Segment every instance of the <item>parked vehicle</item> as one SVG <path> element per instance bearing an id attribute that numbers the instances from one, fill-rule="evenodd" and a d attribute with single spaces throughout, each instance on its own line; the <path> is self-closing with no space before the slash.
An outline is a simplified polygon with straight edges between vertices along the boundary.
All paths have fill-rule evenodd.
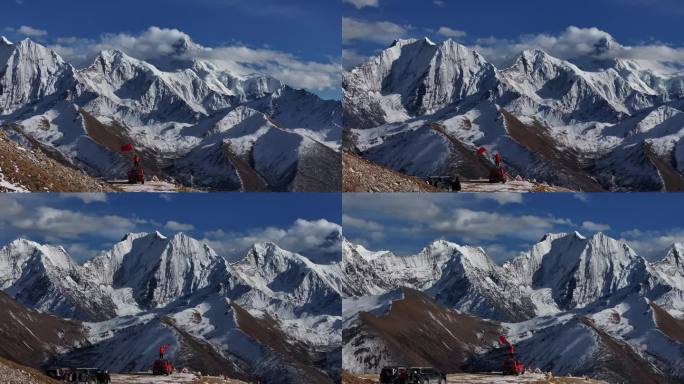
<path id="1" fill-rule="evenodd" d="M 459 192 L 461 189 L 461 185 L 459 177 L 449 176 L 431 176 L 426 179 L 427 183 L 435 187 L 447 190 L 451 192 Z"/>
<path id="2" fill-rule="evenodd" d="M 51 367 L 46 370 L 46 375 L 52 378 L 58 380 L 65 381 L 68 379 L 67 378 L 71 377 L 71 368 Z"/>
<path id="3" fill-rule="evenodd" d="M 408 369 L 405 367 L 392 366 L 388 367 L 383 367 L 380 373 L 380 384 L 408 384 Z"/>
<path id="4" fill-rule="evenodd" d="M 524 364 L 514 356 L 511 356 L 505 359 L 503 363 L 502 370 L 503 375 L 515 375 L 515 376 L 523 374 L 525 370 L 524 368 Z"/>
<path id="5" fill-rule="evenodd" d="M 128 175 L 128 183 L 131 184 L 145 184 L 145 181 L 144 172 L 143 168 L 137 167 L 139 168 L 133 168 L 129 170 Z"/>
<path id="6" fill-rule="evenodd" d="M 76 384 L 109 384 L 110 382 L 109 375 L 105 372 L 99 369 L 93 368 L 76 368 L 70 370 L 70 381 L 68 376 L 66 382 Z"/>
<path id="7" fill-rule="evenodd" d="M 409 375 L 409 379 L 408 383 L 413 384 L 446 384 L 446 375 L 438 369 L 430 367 L 412 367 L 408 369 Z"/>
<path id="8" fill-rule="evenodd" d="M 170 375 L 173 373 L 174 369 L 173 365 L 170 361 L 163 359 L 159 359 L 155 361 L 153 365 L 152 370 L 153 375 Z"/>

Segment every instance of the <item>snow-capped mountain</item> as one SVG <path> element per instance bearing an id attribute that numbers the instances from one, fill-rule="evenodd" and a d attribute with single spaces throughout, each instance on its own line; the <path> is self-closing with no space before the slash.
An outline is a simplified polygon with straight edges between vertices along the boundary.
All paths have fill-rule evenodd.
<path id="1" fill-rule="evenodd" d="M 396 40 L 391 46 L 343 76 L 344 127 L 352 130 L 349 148 L 378 163 L 408 174 L 424 177 L 439 174 L 455 174 L 471 178 L 468 168 L 474 160 L 462 155 L 485 145 L 489 154 L 499 152 L 512 173 L 580 190 L 680 190 L 684 183 L 678 148 L 684 126 L 679 115 L 684 107 L 683 75 L 654 70 L 647 62 L 623 59 L 599 60 L 593 57 L 584 57 L 571 61 L 556 58 L 541 50 L 524 50 L 507 68 L 497 68 L 474 50 L 449 40 L 436 44 L 426 39 Z"/>
<path id="2" fill-rule="evenodd" d="M 125 371 L 145 369 L 151 362 L 137 356 L 154 356 L 155 346 L 170 344 L 175 349 L 173 357 L 179 361 L 208 371 L 277 382 L 332 382 L 339 373 L 340 340 L 341 274 L 339 263 L 316 264 L 304 256 L 284 250 L 271 243 L 256 243 L 240 261 L 229 262 L 205 244 L 182 233 L 168 237 L 155 233 L 128 233 L 109 250 L 80 265 L 73 261 L 64 249 L 20 239 L 0 248 L 0 280 L 3 290 L 18 302 L 42 311 L 84 321 L 90 347 L 68 351 L 55 362 L 105 367 Z M 300 377 L 302 371 L 308 372 L 308 380 Z"/>
<path id="3" fill-rule="evenodd" d="M 139 60 L 117 50 L 101 51 L 89 67 L 78 69 L 65 62 L 57 53 L 28 39 L 13 44 L 4 39 L 0 44 L 0 123 L 11 125 L 48 148 L 55 150 L 74 166 L 94 175 L 111 179 L 124 177 L 129 162 L 119 151 L 123 144 L 131 143 L 143 157 L 143 164 L 149 173 L 162 177 L 171 177 L 185 184 L 213 189 L 338 190 L 337 180 L 329 177 L 335 172 L 317 167 L 335 164 L 341 140 L 341 107 L 339 102 L 324 100 L 306 91 L 294 89 L 274 78 L 260 75 L 243 75 L 231 73 L 208 61 L 199 60 L 158 62 L 154 64 Z"/>
<path id="4" fill-rule="evenodd" d="M 443 241 L 435 242 L 415 256 L 397 256 L 388 251 L 374 252 L 346 241 L 343 250 L 343 268 L 347 272 L 348 284 L 357 289 L 344 289 L 345 349 L 345 369 L 360 372 L 375 369 L 365 363 L 374 360 L 367 355 L 376 351 L 381 359 L 383 352 L 377 347 L 391 341 L 372 337 L 357 339 L 349 329 L 357 329 L 371 313 L 385 312 L 403 297 L 396 292 L 406 287 L 420 290 L 440 304 L 459 312 L 464 312 L 488 319 L 501 321 L 506 332 L 518 345 L 526 365 L 541 368 L 563 374 L 583 374 L 615 380 L 634 381 L 609 362 L 627 357 L 637 361 L 643 377 L 673 380 L 684 378 L 681 368 L 684 344 L 678 329 L 684 330 L 682 273 L 682 245 L 675 245 L 661 261 L 648 262 L 625 243 L 600 233 L 587 238 L 576 232 L 546 235 L 528 251 L 499 266 L 492 262 L 481 248 L 466 247 Z M 405 269 L 404 265 L 434 247 L 441 247 L 446 255 L 428 275 L 423 268 Z M 500 362 L 495 352 L 472 354 L 471 369 L 494 369 Z M 577 339 L 572 353 L 568 352 L 568 339 Z M 367 356 L 361 360 L 352 358 L 355 354 Z M 368 269 L 370 261 L 378 267 Z M 596 359 L 603 352 L 604 358 Z"/>

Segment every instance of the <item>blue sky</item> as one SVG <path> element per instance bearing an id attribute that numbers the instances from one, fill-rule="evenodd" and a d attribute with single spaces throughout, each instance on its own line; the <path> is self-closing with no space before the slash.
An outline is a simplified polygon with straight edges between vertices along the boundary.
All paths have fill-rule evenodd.
<path id="1" fill-rule="evenodd" d="M 660 259 L 674 242 L 684 242 L 684 196 L 677 194 L 655 194 L 643 193 L 631 194 L 613 193 L 593 194 L 543 193 L 539 194 L 402 194 L 384 195 L 346 194 L 343 198 L 343 230 L 345 237 L 376 250 L 387 249 L 402 255 L 414 254 L 435 239 L 444 239 L 458 243 L 484 247 L 495 261 L 500 262 L 527 250 L 546 233 L 578 231 L 587 237 L 601 231 L 612 237 L 624 240 L 647 259 Z"/>
<path id="2" fill-rule="evenodd" d="M 107 249 L 129 232 L 150 232 L 156 230 L 167 236 L 183 232 L 208 243 L 219 253 L 231 259 L 239 258 L 256 241 L 272 241 L 286 249 L 314 257 L 330 252 L 326 237 L 332 232 L 339 231 L 341 203 L 339 194 L 218 194 L 115 194 L 52 194 L 0 195 L 0 242 L 1 246 L 21 236 L 38 242 L 64 246 L 79 261 L 94 256 L 97 251 Z"/>
<path id="3" fill-rule="evenodd" d="M 140 1 L 122 0 L 113 2 L 82 0 L 56 1 L 50 0 L 4 0 L 0 14 L 0 33 L 14 40 L 29 37 L 49 45 L 57 45 L 89 51 L 96 43 L 112 43 L 111 39 L 102 36 L 124 34 L 137 38 L 152 25 L 164 29 L 176 29 L 185 33 L 200 45 L 207 47 L 222 47 L 245 46 L 255 50 L 266 50 L 274 61 L 281 61 L 281 71 L 272 66 L 267 69 L 276 74 L 296 72 L 284 80 L 291 82 L 296 86 L 304 86 L 327 98 L 338 97 L 338 84 L 326 87 L 326 81 L 333 79 L 339 84 L 338 76 L 333 71 L 334 64 L 339 63 L 341 32 L 340 28 L 341 4 L 338 0 L 147 0 Z M 327 80 L 321 81 L 319 77 L 307 80 L 307 73 L 315 73 Z M 279 54 L 291 55 L 292 62 L 286 64 Z M 60 53 L 71 52 L 64 48 Z"/>
<path id="4" fill-rule="evenodd" d="M 393 38 L 421 37 L 426 36 L 438 42 L 450 37 L 464 45 L 480 47 L 484 56 L 494 62 L 505 62 L 504 58 L 498 57 L 488 50 L 493 49 L 506 51 L 506 57 L 515 54 L 508 49 L 518 49 L 517 44 L 535 45 L 535 37 L 546 36 L 561 38 L 568 27 L 574 26 L 584 30 L 595 28 L 610 35 L 625 46 L 648 47 L 658 46 L 681 47 L 684 43 L 680 25 L 684 12 L 684 2 L 677 0 L 579 0 L 568 2 L 541 0 L 522 0 L 518 1 L 500 0 L 478 1 L 446 0 L 344 0 L 343 14 L 345 19 L 365 23 L 365 29 L 357 24 L 346 24 L 354 27 L 345 30 L 345 65 L 354 64 L 364 57 L 371 55 L 390 44 Z M 587 33 L 582 37 L 586 43 L 598 35 Z M 578 45 L 584 41 L 571 38 L 568 42 Z M 553 49 L 554 43 L 550 42 L 547 48 Z M 564 56 L 562 52 L 552 52 L 559 56 Z M 358 33 L 363 28 L 368 33 Z"/>

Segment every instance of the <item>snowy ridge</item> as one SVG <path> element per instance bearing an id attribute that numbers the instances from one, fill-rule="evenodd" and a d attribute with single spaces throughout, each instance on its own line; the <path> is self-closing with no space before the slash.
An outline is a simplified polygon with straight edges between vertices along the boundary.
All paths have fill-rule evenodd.
<path id="1" fill-rule="evenodd" d="M 304 90 L 296 90 L 272 77 L 257 75 L 234 75 L 207 61 L 176 62 L 171 56 L 167 61 L 151 63 L 136 59 L 119 50 L 100 51 L 88 68 L 75 69 L 53 51 L 27 39 L 18 44 L 0 44 L 0 124 L 17 124 L 24 132 L 47 147 L 56 149 L 75 166 L 97 176 L 119 178 L 125 176 L 127 160 L 118 152 L 122 144 L 131 143 L 150 165 L 148 172 L 167 178 L 177 179 L 189 185 L 213 189 L 238 189 L 252 186 L 241 185 L 240 172 L 246 172 L 242 162 L 259 174 L 284 161 L 285 165 L 263 176 L 273 189 L 311 188 L 327 190 L 336 189 L 326 179 L 314 180 L 309 186 L 293 181 L 298 173 L 297 164 L 304 156 L 325 156 L 319 153 L 303 152 L 304 144 L 317 143 L 333 152 L 338 151 L 341 143 L 341 107 L 339 102 L 324 100 Z M 255 134 L 248 129 L 241 136 L 239 128 L 227 134 L 228 129 L 258 118 L 277 129 Z M 240 146 L 238 153 L 228 154 L 221 150 L 223 144 Z M 214 149 L 211 155 L 198 155 L 210 146 Z M 184 40 L 183 44 L 195 44 Z"/>
<path id="2" fill-rule="evenodd" d="M 352 149 L 358 149 L 364 157 L 404 173 L 422 177 L 438 174 L 463 174 L 468 164 L 461 164 L 459 149 L 449 144 L 443 133 L 429 129 L 431 125 L 439 124 L 451 138 L 458 140 L 470 151 L 484 145 L 490 152 L 501 152 L 509 172 L 578 190 L 679 190 L 684 187 L 684 171 L 679 160 L 684 150 L 679 150 L 684 126 L 681 115 L 684 98 L 681 75 L 660 72 L 648 63 L 623 59 L 599 60 L 589 57 L 568 61 L 556 58 L 541 50 L 524 50 L 509 67 L 497 69 L 474 50 L 449 40 L 436 44 L 421 40 L 400 40 L 366 62 L 343 75 L 344 126 L 352 130 Z"/>
<path id="3" fill-rule="evenodd" d="M 225 359 L 235 372 L 245 376 L 272 377 L 276 371 L 293 363 L 293 370 L 281 380 L 286 380 L 301 369 L 312 369 L 319 373 L 309 382 L 331 382 L 337 373 L 333 365 L 319 366 L 319 354 L 337 354 L 341 337 L 341 272 L 339 263 L 317 264 L 304 256 L 284 250 L 271 243 L 256 243 L 241 260 L 232 263 L 217 254 L 207 245 L 182 233 L 167 237 L 158 232 L 127 234 L 109 250 L 80 265 L 74 262 L 64 249 L 20 239 L 0 248 L 0 281 L 2 289 L 20 303 L 65 317 L 91 321 L 86 325 L 90 331 L 89 341 L 95 345 L 88 351 L 73 351 L 61 358 L 63 362 L 109 367 L 115 370 L 143 369 L 149 361 L 132 362 L 129 357 L 147 355 L 161 344 L 172 344 L 179 361 L 194 356 L 199 341 L 211 346 L 212 359 Z M 283 360 L 272 348 L 295 348 L 298 352 L 296 361 Z M 278 332 L 278 339 L 262 339 L 262 332 Z M 190 355 L 180 352 L 189 348 L 195 350 Z M 204 360 L 187 360 L 190 366 Z M 121 356 L 122 349 L 131 352 Z"/>
<path id="4" fill-rule="evenodd" d="M 344 269 L 352 272 L 355 290 L 345 291 L 344 308 L 345 330 L 356 327 L 361 312 L 386 313 L 396 299 L 396 291 L 418 279 L 421 283 L 419 288 L 440 303 L 457 311 L 464 311 L 481 317 L 503 321 L 508 334 L 518 346 L 526 365 L 545 369 L 560 374 L 585 374 L 610 380 L 636 380 L 618 369 L 617 373 L 600 356 L 624 360 L 626 355 L 639 361 L 640 367 L 635 377 L 681 380 L 684 376 L 681 368 L 684 345 L 677 335 L 662 325 L 680 322 L 684 313 L 684 280 L 683 245 L 675 244 L 663 259 L 649 263 L 625 243 L 600 233 L 587 237 L 575 232 L 546 235 L 528 251 L 499 266 L 493 263 L 481 248 L 463 247 L 445 242 L 435 242 L 426 250 L 442 244 L 451 250 L 448 257 L 440 262 L 429 277 L 421 268 L 405 271 L 402 265 L 424 253 L 403 258 L 386 251 L 375 253 L 347 241 L 343 249 L 343 263 L 358 263 L 357 267 L 347 265 Z M 345 338 L 345 365 L 345 369 L 363 373 L 367 367 L 354 358 L 355 351 L 376 351 L 379 358 L 384 358 L 383 340 L 370 339 L 351 345 Z M 488 370 L 495 369 L 500 360 L 494 352 L 487 352 L 472 360 L 475 368 Z M 384 273 L 363 274 L 368 270 L 362 266 L 370 260 L 377 265 L 389 265 Z M 373 281 L 373 285 L 358 285 L 364 281 Z"/>

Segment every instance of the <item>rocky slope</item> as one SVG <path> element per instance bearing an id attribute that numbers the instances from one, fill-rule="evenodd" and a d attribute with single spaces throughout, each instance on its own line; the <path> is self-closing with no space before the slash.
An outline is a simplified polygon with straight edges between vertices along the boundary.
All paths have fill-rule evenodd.
<path id="1" fill-rule="evenodd" d="M 94 58 L 92 65 L 78 69 L 66 62 L 55 52 L 28 39 L 15 44 L 3 39 L 0 43 L 0 123 L 17 125 L 30 137 L 61 156 L 70 165 L 94 175 L 111 179 L 124 179 L 129 160 L 119 152 L 123 144 L 131 143 L 142 156 L 147 173 L 164 179 L 172 178 L 188 186 L 218 190 L 259 189 L 247 180 L 250 175 L 265 182 L 260 189 L 329 191 L 339 189 L 339 178 L 330 180 L 325 176 L 335 170 L 339 176 L 339 162 L 331 161 L 338 153 L 341 137 L 341 110 L 339 102 L 323 100 L 308 92 L 294 89 L 273 78 L 257 75 L 245 76 L 228 72 L 208 61 L 179 61 L 177 52 L 153 64 L 131 57 L 120 51 L 103 51 Z M 336 167 L 332 170 L 322 169 L 323 165 Z M 195 44 L 187 39 L 178 44 Z"/>
<path id="2" fill-rule="evenodd" d="M 6 131 L 0 130 L 0 192 L 112 192 L 117 191 L 116 187 L 92 177 L 57 160 L 60 158 L 53 153 L 44 151 L 38 143 L 29 141 L 26 137 L 10 128 Z"/>
<path id="3" fill-rule="evenodd" d="M 594 60 L 592 56 L 566 62 L 540 50 L 523 51 L 507 68 L 496 68 L 474 50 L 449 40 L 437 45 L 427 39 L 396 40 L 391 46 L 343 76 L 344 127 L 351 130 L 352 141 L 344 145 L 358 151 L 368 159 L 406 174 L 425 177 L 431 175 L 459 175 L 470 179 L 475 160 L 470 158 L 481 145 L 488 149 L 487 159 L 497 152 L 502 154 L 509 173 L 576 190 L 679 190 L 684 188 L 679 148 L 683 130 L 681 112 L 684 105 L 684 77 L 680 74 L 657 71 L 648 63 L 625 60 Z M 441 133 L 430 128 L 436 124 L 444 128 Z"/>

